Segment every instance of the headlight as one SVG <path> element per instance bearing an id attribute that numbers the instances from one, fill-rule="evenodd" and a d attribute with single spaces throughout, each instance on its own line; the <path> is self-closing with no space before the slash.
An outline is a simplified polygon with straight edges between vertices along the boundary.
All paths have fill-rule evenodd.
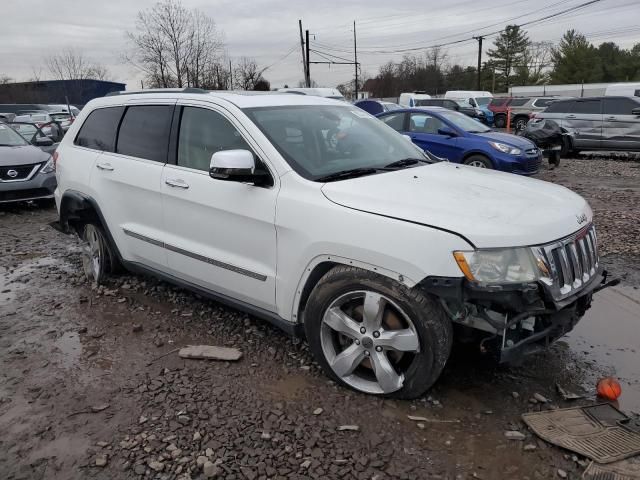
<path id="1" fill-rule="evenodd" d="M 505 153 L 513 155 L 517 155 L 521 154 L 521 150 L 519 149 L 503 143 L 495 142 L 489 142 L 490 145 L 495 149 L 503 153 Z"/>
<path id="2" fill-rule="evenodd" d="M 543 258 L 538 256 L 529 248 L 509 248 L 505 249 L 478 250 L 472 251 L 457 251 L 453 253 L 455 259 L 460 269 L 468 280 L 479 283 L 492 284 L 524 283 L 536 281 L 541 278 L 549 276 L 549 272 Z"/>
<path id="3" fill-rule="evenodd" d="M 51 173 L 55 171 L 55 166 L 53 160 L 54 159 L 50 157 L 48 161 L 45 164 L 40 171 L 41 174 L 46 174 Z"/>

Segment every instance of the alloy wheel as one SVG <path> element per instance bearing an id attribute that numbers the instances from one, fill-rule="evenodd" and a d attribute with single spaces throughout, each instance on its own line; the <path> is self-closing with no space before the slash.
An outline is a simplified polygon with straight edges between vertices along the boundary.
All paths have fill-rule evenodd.
<path id="1" fill-rule="evenodd" d="M 474 167 L 483 168 L 487 168 L 484 162 L 478 160 L 474 160 L 470 162 L 467 165 Z"/>
<path id="2" fill-rule="evenodd" d="M 357 390 L 368 393 L 386 394 L 394 392 L 402 388 L 404 381 L 404 374 L 412 362 L 415 355 L 420 352 L 420 341 L 415 327 L 409 316 L 389 297 L 373 291 L 360 290 L 344 294 L 334 300 L 324 312 L 321 328 L 321 346 L 326 359 L 332 371 L 346 383 Z"/>
<path id="3" fill-rule="evenodd" d="M 84 245 L 82 258 L 83 260 L 83 268 L 88 279 L 94 282 L 98 282 L 100 279 L 101 266 L 104 261 L 103 254 L 104 251 L 101 245 L 100 233 L 94 225 L 90 224 L 85 227 L 84 236 L 85 243 Z"/>

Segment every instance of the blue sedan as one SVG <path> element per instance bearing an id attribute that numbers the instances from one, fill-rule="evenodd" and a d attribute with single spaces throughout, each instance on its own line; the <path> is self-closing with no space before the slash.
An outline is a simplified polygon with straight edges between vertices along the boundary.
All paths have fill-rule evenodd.
<path id="1" fill-rule="evenodd" d="M 376 115 L 379 119 L 402 134 L 408 135 L 414 143 L 424 150 L 455 163 L 461 163 L 482 168 L 489 168 L 524 175 L 531 175 L 538 172 L 542 159 L 542 153 L 530 140 L 514 135 L 496 132 L 477 121 L 461 113 L 438 107 L 402 109 Z"/>

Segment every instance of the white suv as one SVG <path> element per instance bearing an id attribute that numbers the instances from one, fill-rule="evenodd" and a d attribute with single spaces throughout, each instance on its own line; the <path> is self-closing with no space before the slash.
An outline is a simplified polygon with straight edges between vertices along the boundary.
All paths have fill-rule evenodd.
<path id="1" fill-rule="evenodd" d="M 591 209 L 581 197 L 560 186 L 505 173 L 435 161 L 388 126 L 354 106 L 320 97 L 272 93 L 259 95 L 186 89 L 128 93 L 97 99 L 88 103 L 58 148 L 55 156 L 57 180 L 56 200 L 62 228 L 79 233 L 86 243 L 83 265 L 91 281 L 100 282 L 120 265 L 130 270 L 150 273 L 268 320 L 294 335 L 305 335 L 316 359 L 333 379 L 358 391 L 404 398 L 421 395 L 437 380 L 448 358 L 455 328 L 479 333 L 484 350 L 494 350 L 503 361 L 549 343 L 572 328 L 591 303 L 592 293 L 603 286 Z"/>

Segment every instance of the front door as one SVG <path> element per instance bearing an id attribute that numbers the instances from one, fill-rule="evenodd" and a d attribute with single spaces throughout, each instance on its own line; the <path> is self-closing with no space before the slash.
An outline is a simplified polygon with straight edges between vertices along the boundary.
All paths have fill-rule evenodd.
<path id="1" fill-rule="evenodd" d="M 121 120 L 114 149 L 106 149 L 97 156 L 91 176 L 91 187 L 112 235 L 121 253 L 125 260 L 142 264 L 149 267 L 162 270 L 166 267 L 166 253 L 162 246 L 163 221 L 160 185 L 162 170 L 167 159 L 168 141 L 175 100 L 167 104 L 159 104 L 137 103 L 128 105 Z M 106 111 L 111 109 L 100 109 Z"/>
<path id="2" fill-rule="evenodd" d="M 602 100 L 597 98 L 593 99 L 576 99 L 572 103 L 571 111 L 564 117 L 561 126 L 570 132 L 573 132 L 574 137 L 574 146 L 578 149 L 599 148 L 601 144 L 602 128 Z"/>
<path id="3" fill-rule="evenodd" d="M 237 121 L 223 110 L 212 110 L 209 104 L 184 103 L 179 114 L 179 129 L 174 164 L 166 164 L 162 175 L 161 188 L 164 206 L 165 246 L 167 250 L 169 271 L 174 275 L 188 282 L 270 311 L 275 311 L 276 246 L 275 211 L 279 183 L 274 175 L 275 186 L 260 187 L 244 183 L 214 179 L 209 176 L 209 167 L 212 154 L 221 150 L 240 149 L 252 151 L 256 159 L 260 162 L 257 145 L 253 144 Z"/>
<path id="4" fill-rule="evenodd" d="M 640 116 L 632 114 L 632 110 L 640 107 L 640 103 L 625 97 L 613 97 L 604 99 L 603 117 L 602 148 L 609 148 L 619 150 L 640 150 Z"/>
<path id="5" fill-rule="evenodd" d="M 445 158 L 451 161 L 457 161 L 459 156 L 457 144 L 459 140 L 455 137 L 438 133 L 441 128 L 452 129 L 437 117 L 424 113 L 411 113 L 409 120 L 408 130 L 407 134 L 411 137 L 412 141 L 422 149 L 442 158 Z"/>

